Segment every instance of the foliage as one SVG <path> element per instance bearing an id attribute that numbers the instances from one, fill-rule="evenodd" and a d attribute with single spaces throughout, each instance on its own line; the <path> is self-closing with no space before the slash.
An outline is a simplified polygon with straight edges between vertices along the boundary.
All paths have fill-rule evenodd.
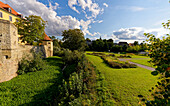
<path id="1" fill-rule="evenodd" d="M 28 57 L 30 56 L 24 57 L 23 57 L 21 61 L 19 63 L 18 71 L 16 72 L 20 75 L 28 72 L 33 72 L 43 70 L 47 69 L 46 68 L 46 63 L 42 58 L 42 53 L 40 52 L 38 53 L 32 52 L 33 56 L 31 57 L 32 56 Z"/>
<path id="2" fill-rule="evenodd" d="M 170 55 L 170 36 L 168 33 L 166 39 L 165 36 L 162 40 L 158 38 L 157 38 L 152 34 L 147 33 L 145 34 L 148 38 L 148 40 L 151 44 L 150 48 L 149 55 L 151 59 L 151 62 L 156 66 L 157 66 L 156 70 L 152 72 L 152 75 L 160 75 L 158 83 L 155 88 L 151 88 L 153 89 L 149 91 L 153 92 L 152 93 L 153 98 L 154 96 L 154 100 L 149 100 L 143 99 L 141 100 L 146 101 L 146 105 L 166 105 L 170 104 L 170 71 L 170 61 L 169 63 Z M 168 23 L 162 25 L 166 28 L 169 28 L 170 21 L 168 21 Z"/>
<path id="3" fill-rule="evenodd" d="M 84 53 L 79 52 L 76 50 L 73 51 L 73 52 L 67 49 L 65 50 L 64 50 L 63 54 L 65 55 L 62 57 L 65 64 L 72 64 L 76 63 L 76 64 L 80 61 L 83 54 Z"/>
<path id="4" fill-rule="evenodd" d="M 42 40 L 45 35 L 44 36 L 45 30 L 44 32 L 46 22 L 39 16 L 31 15 L 27 17 L 26 15 L 25 19 L 19 19 L 19 21 L 17 22 L 15 22 L 15 24 L 18 29 L 18 34 L 21 35 L 22 42 L 26 42 L 25 41 L 28 43 L 33 44 L 33 42 L 40 42 L 40 40 Z"/>
<path id="5" fill-rule="evenodd" d="M 134 41 L 134 45 L 137 46 L 135 45 L 139 45 L 138 42 L 139 41 Z"/>
<path id="6" fill-rule="evenodd" d="M 107 57 L 105 56 L 101 56 L 101 57 L 108 65 L 109 63 L 109 67 L 110 66 L 113 68 L 136 68 L 137 66 L 138 65 L 132 64 L 131 64 L 127 62 L 120 61 L 116 59 Z"/>
<path id="7" fill-rule="evenodd" d="M 117 58 L 133 58 L 129 55 L 125 55 L 127 54 L 123 55 L 117 56 Z"/>
<path id="8" fill-rule="evenodd" d="M 85 49 L 86 44 L 83 32 L 79 29 L 71 29 L 67 30 L 64 30 L 62 36 L 63 36 L 62 40 L 65 41 L 63 43 L 63 47 L 67 49 L 69 49 L 73 51 L 76 50 L 80 51 L 84 51 Z"/>
<path id="9" fill-rule="evenodd" d="M 63 58 L 64 59 L 64 63 L 67 64 L 63 71 L 63 78 L 61 86 L 59 88 L 59 94 L 57 94 L 56 101 L 57 105 L 72 105 L 70 106 L 79 105 L 99 105 L 103 104 L 107 105 L 108 104 L 112 104 L 111 100 L 110 102 L 110 97 L 107 92 L 107 90 L 108 89 L 104 88 L 103 81 L 104 80 L 98 72 L 92 64 L 86 59 L 85 55 L 81 54 L 76 51 L 71 52 L 73 51 L 66 50 L 65 52 L 66 52 Z M 70 62 L 66 62 L 66 61 L 70 61 Z M 72 64 L 70 64 L 71 61 Z M 74 57 L 72 56 L 75 55 Z"/>
<path id="10" fill-rule="evenodd" d="M 127 52 L 134 53 L 141 52 L 139 51 L 144 51 L 148 49 L 148 45 L 145 43 L 146 44 L 137 45 L 128 47 L 127 50 Z"/>
<path id="11" fill-rule="evenodd" d="M 106 40 L 107 39 L 101 40 L 103 39 L 98 39 L 93 41 L 92 41 L 90 45 L 89 45 L 87 49 L 86 47 L 86 50 L 95 51 L 110 51 L 112 49 L 113 45 L 113 40 L 112 39 Z M 90 41 L 89 39 L 88 41 Z"/>

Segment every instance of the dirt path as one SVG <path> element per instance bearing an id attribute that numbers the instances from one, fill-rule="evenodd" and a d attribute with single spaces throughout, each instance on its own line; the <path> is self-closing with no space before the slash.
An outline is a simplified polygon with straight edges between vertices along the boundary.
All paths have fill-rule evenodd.
<path id="1" fill-rule="evenodd" d="M 119 58 L 120 61 L 127 61 L 132 64 L 135 64 L 140 67 L 153 71 L 155 71 L 155 68 L 150 67 L 136 63 L 128 61 L 132 59 L 129 59 Z"/>

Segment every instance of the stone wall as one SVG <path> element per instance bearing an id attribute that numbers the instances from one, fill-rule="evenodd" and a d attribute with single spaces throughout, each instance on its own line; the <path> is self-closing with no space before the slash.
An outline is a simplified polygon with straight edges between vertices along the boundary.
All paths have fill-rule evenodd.
<path id="1" fill-rule="evenodd" d="M 18 44 L 17 39 L 18 41 L 17 32 L 18 34 L 17 29 L 13 24 L 12 25 L 9 21 L 1 20 L 0 21 L 0 82 L 9 80 L 14 77 L 17 76 L 16 72 L 18 68 L 18 51 L 17 53 Z"/>
<path id="2" fill-rule="evenodd" d="M 52 56 L 53 52 L 53 47 L 52 42 L 47 44 L 51 44 L 49 45 L 43 45 L 39 46 L 25 45 L 18 44 L 18 40 L 17 29 L 13 24 L 8 21 L 2 20 L 0 18 L 0 82 L 8 81 L 9 80 L 17 76 L 16 71 L 17 73 L 18 67 L 18 62 L 24 57 L 26 57 L 26 55 L 32 55 L 31 51 L 34 50 L 36 52 L 42 52 L 44 57 L 47 57 Z"/>

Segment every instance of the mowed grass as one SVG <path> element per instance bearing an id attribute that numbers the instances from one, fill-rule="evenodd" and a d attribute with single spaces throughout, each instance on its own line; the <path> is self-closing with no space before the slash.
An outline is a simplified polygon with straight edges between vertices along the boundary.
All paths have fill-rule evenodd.
<path id="1" fill-rule="evenodd" d="M 152 59 L 133 59 L 129 61 L 136 63 L 147 66 L 151 67 L 156 68 L 156 67 L 152 65 L 154 64 L 147 62 Z"/>
<path id="2" fill-rule="evenodd" d="M 49 65 L 47 69 L 42 71 L 32 72 L 22 75 L 17 76 L 17 77 L 12 79 L 12 80 L 6 82 L 0 83 L 0 106 L 10 106 L 27 105 L 31 105 L 29 106 L 35 105 L 39 105 L 43 106 L 44 105 L 48 105 L 53 101 L 53 97 L 57 90 L 56 91 L 57 86 L 56 81 L 60 81 L 60 72 L 62 64 L 61 58 L 57 57 L 52 57 L 46 59 Z"/>
<path id="3" fill-rule="evenodd" d="M 151 75 L 151 72 L 152 71 L 141 68 L 137 68 L 121 69 L 115 69 L 111 68 L 106 64 L 104 62 L 100 57 L 89 55 L 87 55 L 88 59 L 95 65 L 97 69 L 101 71 L 105 78 L 107 88 L 109 89 L 113 97 L 117 104 L 121 106 L 121 105 L 128 106 L 130 105 L 135 106 L 139 105 L 139 100 L 138 95 L 142 94 L 143 95 L 149 97 L 150 94 L 148 90 L 156 84 L 156 82 L 157 78 Z"/>

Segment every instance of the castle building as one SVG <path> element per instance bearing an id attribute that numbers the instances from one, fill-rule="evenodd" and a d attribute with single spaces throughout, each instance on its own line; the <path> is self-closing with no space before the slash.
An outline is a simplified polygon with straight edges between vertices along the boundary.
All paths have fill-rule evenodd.
<path id="1" fill-rule="evenodd" d="M 14 9 L 7 4 L 4 4 L 4 3 L 0 1 L 0 19 L 7 20 L 8 20 L 13 23 L 17 21 L 18 18 L 23 18 L 22 14 L 17 13 Z"/>

